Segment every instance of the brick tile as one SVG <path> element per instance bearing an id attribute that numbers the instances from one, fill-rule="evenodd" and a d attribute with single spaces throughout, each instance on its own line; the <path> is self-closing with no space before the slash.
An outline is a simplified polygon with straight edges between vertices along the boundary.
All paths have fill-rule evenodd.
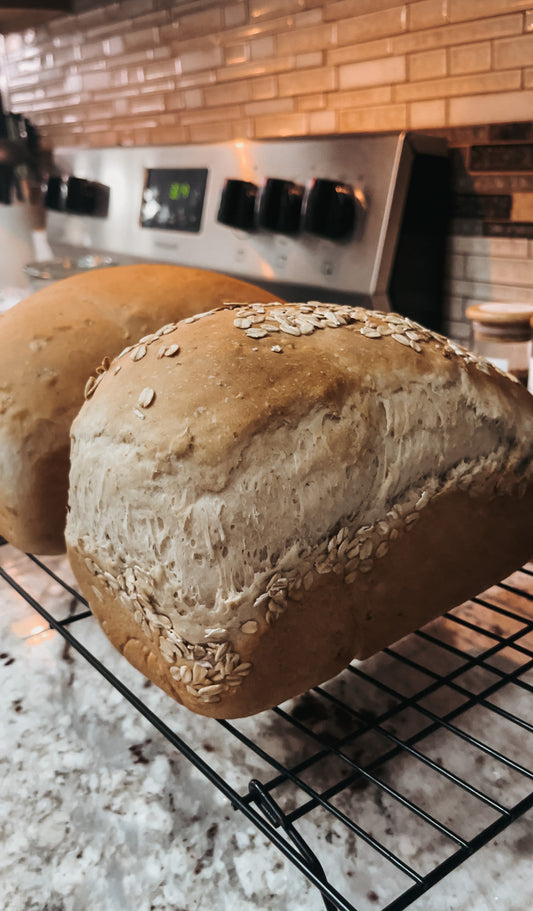
<path id="1" fill-rule="evenodd" d="M 448 13 L 450 21 L 462 21 L 495 16 L 508 12 L 511 5 L 514 11 L 519 10 L 524 10 L 530 8 L 531 4 L 530 0 L 448 0 Z"/>
<path id="2" fill-rule="evenodd" d="M 420 0 L 420 2 L 410 3 L 408 9 L 408 26 L 410 30 L 415 31 L 421 29 L 425 29 L 444 24 L 448 21 L 447 10 L 447 5 L 441 0 Z"/>
<path id="3" fill-rule="evenodd" d="M 253 119 L 241 118 L 233 122 L 232 123 L 232 140 L 247 139 L 251 139 L 255 138 L 255 123 Z"/>
<path id="4" fill-rule="evenodd" d="M 294 23 L 296 29 L 301 29 L 306 28 L 323 23 L 325 21 L 324 14 L 324 10 L 321 4 L 321 0 L 304 0 L 308 9 L 304 11 L 297 12 L 291 19 Z M 300 7 L 302 4 L 302 0 L 300 0 Z"/>
<path id="5" fill-rule="evenodd" d="M 488 195 L 468 194 L 462 195 L 456 194 L 453 198 L 453 216 L 457 218 L 468 218 L 488 220 L 501 220 L 510 218 L 511 206 L 511 198 L 509 195 L 499 194 Z"/>
<path id="6" fill-rule="evenodd" d="M 455 192 L 464 193 L 471 192 L 485 194 L 493 192 L 504 193 L 511 195 L 517 193 L 533 193 L 533 172 L 525 173 L 517 173 L 509 172 L 501 174 L 491 172 L 487 174 L 480 173 L 468 174 L 454 178 L 453 184 Z"/>
<path id="7" fill-rule="evenodd" d="M 250 79 L 256 76 L 265 76 L 271 74 L 279 73 L 293 69 L 294 65 L 294 57 L 285 58 L 276 58 L 271 60 L 253 61 L 225 68 L 220 68 L 216 70 L 216 77 L 219 82 L 241 79 Z"/>
<path id="8" fill-rule="evenodd" d="M 500 121 L 506 122 L 511 118 L 517 120 L 530 120 L 533 107 L 533 90 L 525 91 L 491 93 L 450 99 L 449 104 L 448 123 L 452 125 L 458 124 L 477 123 L 485 124 Z"/>
<path id="9" fill-rule="evenodd" d="M 301 8 L 300 0 L 250 0 L 249 5 L 249 17 L 253 21 L 264 18 L 268 18 L 281 14 L 286 14 L 299 12 Z"/>
<path id="10" fill-rule="evenodd" d="M 415 54 L 409 55 L 407 59 L 409 80 L 416 80 L 429 79 L 446 76 L 447 72 L 447 56 L 446 49 L 442 48 Z"/>
<path id="11" fill-rule="evenodd" d="M 518 193 L 513 195 L 512 203 L 511 220 L 515 222 L 526 222 L 533 223 L 533 193 Z"/>
<path id="12" fill-rule="evenodd" d="M 501 68 L 521 66 L 531 66 L 533 63 L 533 37 L 529 34 L 519 37 L 508 39 L 504 39 L 494 42 L 493 50 L 494 56 L 494 67 Z"/>
<path id="13" fill-rule="evenodd" d="M 137 29 L 134 28 L 125 32 L 123 38 L 125 50 L 128 50 L 140 48 L 151 48 L 158 43 L 159 37 L 157 30 L 153 28 Z"/>
<path id="14" fill-rule="evenodd" d="M 220 108 L 205 108 L 185 111 L 180 114 L 180 122 L 184 125 L 193 125 L 207 123 L 219 123 L 231 120 L 238 119 L 241 115 L 241 110 L 239 106 L 229 104 Z"/>
<path id="15" fill-rule="evenodd" d="M 219 105 L 230 102 L 233 103 L 240 103 L 250 100 L 251 96 L 251 92 L 249 84 L 243 80 L 231 83 L 225 83 L 221 85 L 215 85 L 205 88 L 204 93 L 205 102 L 209 106 Z"/>
<path id="16" fill-rule="evenodd" d="M 268 35 L 249 41 L 250 55 L 252 59 L 257 60 L 267 57 L 271 57 L 275 56 L 276 50 L 276 44 L 274 36 L 269 35 Z"/>
<path id="17" fill-rule="evenodd" d="M 176 59 L 168 59 L 146 64 L 143 67 L 144 76 L 146 80 L 159 79 L 170 76 L 174 76 L 180 72 L 180 62 Z"/>
<path id="18" fill-rule="evenodd" d="M 350 17 L 372 13 L 381 10 L 387 10 L 392 6 L 400 5 L 392 0 L 337 0 L 337 2 L 329 2 L 324 4 L 324 20 L 337 20 Z"/>
<path id="19" fill-rule="evenodd" d="M 381 58 L 392 54 L 392 43 L 390 38 L 382 38 L 374 41 L 364 42 L 360 44 L 338 47 L 327 51 L 326 56 L 326 61 L 328 65 L 338 65 L 372 59 Z"/>
<path id="20" fill-rule="evenodd" d="M 220 31 L 222 27 L 222 8 L 211 6 L 207 9 L 199 12 L 180 15 L 178 10 L 177 20 L 179 24 L 179 37 L 184 39 L 206 35 L 212 35 Z"/>
<path id="21" fill-rule="evenodd" d="M 91 91 L 97 89 L 104 89 L 110 85 L 110 75 L 106 70 L 97 72 L 89 73 L 77 77 L 80 81 L 80 89 L 87 91 Z"/>
<path id="22" fill-rule="evenodd" d="M 223 61 L 223 52 L 221 47 L 217 45 L 208 46 L 207 43 L 203 48 L 199 48 L 195 50 L 183 51 L 178 51 L 178 58 L 181 64 L 182 73 L 185 73 L 208 69 L 214 67 L 220 66 Z"/>
<path id="23" fill-rule="evenodd" d="M 409 122 L 408 124 L 411 129 L 425 129 L 440 125 L 446 121 L 446 99 L 436 99 L 430 101 L 414 102 L 409 105 Z"/>
<path id="24" fill-rule="evenodd" d="M 311 51 L 322 50 L 332 46 L 336 43 L 337 33 L 337 27 L 333 24 L 321 24 L 321 25 L 303 29 L 296 30 L 293 28 L 279 34 L 277 38 L 277 49 L 279 54 L 284 55 L 303 53 Z"/>
<path id="25" fill-rule="evenodd" d="M 533 143 L 522 143 L 515 143 L 495 144 L 476 146 L 472 147 L 470 153 L 470 162 L 469 167 L 471 171 L 533 171 Z"/>
<path id="26" fill-rule="evenodd" d="M 258 138 L 264 138 L 280 136 L 291 136 L 305 135 L 308 131 L 308 113 L 295 112 L 286 114 L 257 117 L 255 120 L 255 133 Z"/>
<path id="27" fill-rule="evenodd" d="M 407 128 L 408 114 L 407 105 L 399 104 L 393 105 L 374 106 L 367 108 L 361 108 L 351 111 L 339 111 L 338 116 L 339 128 L 341 132 L 365 132 L 395 130 L 399 130 Z"/>
<path id="28" fill-rule="evenodd" d="M 488 135 L 488 140 L 497 142 L 500 141 L 533 141 L 533 121 L 527 122 L 510 122 L 502 124 L 493 124 L 489 126 Z"/>
<path id="29" fill-rule="evenodd" d="M 246 103 L 243 107 L 244 113 L 248 116 L 256 117 L 257 116 L 268 115 L 280 113 L 289 113 L 294 111 L 294 99 L 290 98 L 275 98 Z"/>
<path id="30" fill-rule="evenodd" d="M 404 81 L 406 77 L 406 58 L 402 55 L 379 60 L 360 62 L 339 67 L 339 85 L 340 89 L 363 87 L 363 86 L 385 84 Z"/>
<path id="31" fill-rule="evenodd" d="M 221 35 L 221 40 L 230 42 L 247 41 L 270 35 L 276 36 L 295 26 L 296 17 L 292 15 L 287 15 L 274 18 L 256 19 L 247 21 L 243 25 L 233 28 Z M 174 39 L 178 36 L 174 34 Z"/>
<path id="32" fill-rule="evenodd" d="M 34 101 L 45 98 L 45 93 L 43 89 L 37 89 L 34 91 L 29 91 L 11 92 L 10 98 L 12 107 L 16 110 L 20 108 L 25 109 L 26 105 L 30 104 Z"/>
<path id="33" fill-rule="evenodd" d="M 183 96 L 185 107 L 189 109 L 198 107 L 202 106 L 204 99 L 204 94 L 202 89 L 190 89 L 183 92 Z"/>
<path id="34" fill-rule="evenodd" d="M 454 252 L 466 254 L 491 256 L 528 258 L 528 241 L 525 239 L 517 239 L 477 237 L 452 237 L 450 243 L 450 249 Z"/>
<path id="35" fill-rule="evenodd" d="M 160 95 L 154 96 L 146 96 L 133 98 L 130 103 L 130 111 L 132 115 L 158 112 L 163 111 L 166 109 L 164 96 Z"/>
<path id="36" fill-rule="evenodd" d="M 473 44 L 469 44 L 449 48 L 449 60 L 450 74 L 454 75 L 457 74 L 470 73 L 489 70 L 491 67 L 491 46 L 489 42 L 480 42 Z"/>
<path id="37" fill-rule="evenodd" d="M 476 75 L 469 75 L 449 77 L 439 80 L 432 80 L 410 83 L 406 83 L 396 86 L 394 90 L 396 101 L 410 101 L 441 97 L 451 97 L 459 95 L 478 95 L 482 97 L 489 92 L 506 92 L 513 89 L 519 89 L 521 82 L 521 75 L 520 70 Z"/>
<path id="38" fill-rule="evenodd" d="M 392 52 L 398 54 L 416 52 L 437 47 L 449 47 L 464 43 L 470 43 L 514 34 L 518 35 L 522 33 L 522 14 L 518 13 L 470 22 L 463 24 L 451 24 L 432 29 L 426 29 L 392 37 Z"/>
<path id="39" fill-rule="evenodd" d="M 465 277 L 471 280 L 481 281 L 486 280 L 490 275 L 491 281 L 495 284 L 516 286 L 517 285 L 533 287 L 533 262 L 529 260 L 510 259 L 506 258 L 470 256 L 466 258 Z"/>
<path id="40" fill-rule="evenodd" d="M 250 79 L 248 83 L 251 90 L 251 97 L 258 100 L 262 99 L 273 98 L 277 96 L 277 76 L 264 76 L 254 79 Z"/>
<path id="41" fill-rule="evenodd" d="M 533 303 L 533 285 L 528 287 L 527 283 L 518 289 L 514 284 L 508 284 L 496 282 L 491 282 L 487 280 L 487 270 L 485 270 L 481 279 L 469 281 L 465 281 L 461 280 L 451 283 L 450 290 L 457 294 L 461 294 L 465 297 L 474 300 L 478 300 L 508 302 L 516 302 L 518 295 L 521 302 Z"/>
<path id="42" fill-rule="evenodd" d="M 108 129 L 104 129 L 89 135 L 89 145 L 95 148 L 108 147 L 116 146 L 118 142 L 118 132 Z"/>
<path id="43" fill-rule="evenodd" d="M 226 4 L 223 10 L 224 27 L 230 29 L 245 23 L 247 18 L 247 8 L 245 2 Z"/>
<path id="44" fill-rule="evenodd" d="M 322 91 L 334 90 L 337 87 L 336 82 L 337 74 L 335 69 L 323 67 L 306 70 L 294 71 L 288 74 L 280 74 L 278 78 L 279 96 L 297 95 Z"/>
<path id="45" fill-rule="evenodd" d="M 316 93 L 314 94 L 305 95 L 295 99 L 296 109 L 300 111 L 314 111 L 325 110 L 326 108 L 331 109 L 330 105 L 328 103 L 330 96 L 324 93 Z"/>
<path id="46" fill-rule="evenodd" d="M 174 143 L 178 144 L 185 143 L 189 140 L 189 132 L 186 127 L 178 125 L 173 125 L 171 126 L 165 126 L 164 134 L 158 130 L 158 138 L 157 142 L 161 143 L 163 141 L 165 144 L 170 143 Z"/>
<path id="47" fill-rule="evenodd" d="M 303 54 L 299 54 L 295 56 L 295 67 L 298 69 L 318 68 L 323 66 L 323 52 L 319 51 Z"/>
<path id="48" fill-rule="evenodd" d="M 344 44 L 351 44 L 376 39 L 381 37 L 395 35 L 406 30 L 406 5 L 399 5 L 392 8 L 373 12 L 347 19 L 340 19 L 337 24 L 339 45 Z"/>
<path id="49" fill-rule="evenodd" d="M 216 123 L 198 124 L 191 125 L 189 129 L 191 141 L 200 143 L 207 142 L 221 142 L 233 139 L 233 132 L 231 122 L 225 121 Z"/>
<path id="50" fill-rule="evenodd" d="M 314 111 L 309 114 L 309 133 L 314 134 L 331 134 L 336 132 L 336 115 L 334 111 Z"/>
<path id="51" fill-rule="evenodd" d="M 485 232 L 488 236 L 499 237 L 506 237 L 533 238 L 533 223 L 523 222 L 486 222 L 483 227 Z"/>
<path id="52" fill-rule="evenodd" d="M 181 89 L 214 84 L 216 79 L 214 71 L 210 70 L 206 71 L 199 71 L 184 75 L 183 72 L 177 79 L 177 83 Z"/>
<path id="53" fill-rule="evenodd" d="M 364 107 L 373 104 L 388 104 L 392 99 L 392 91 L 390 86 L 378 86 L 374 87 L 344 91 L 329 94 L 328 99 L 328 106 L 332 109 L 347 109 L 355 107 Z"/>
<path id="54" fill-rule="evenodd" d="M 226 45 L 224 48 L 224 61 L 226 65 L 231 65 L 246 62 L 250 57 L 250 47 L 248 43 L 241 43 L 232 45 Z"/>

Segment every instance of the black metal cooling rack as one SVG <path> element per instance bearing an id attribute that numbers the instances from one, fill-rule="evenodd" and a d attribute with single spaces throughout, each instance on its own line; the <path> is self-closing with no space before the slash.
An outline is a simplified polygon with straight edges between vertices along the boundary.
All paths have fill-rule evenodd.
<path id="1" fill-rule="evenodd" d="M 61 587 L 77 607 L 71 616 L 58 618 L 0 565 L 0 576 L 174 746 L 318 888 L 327 910 L 356 911 L 372 907 L 384 911 L 402 911 L 533 806 L 533 609 L 533 564 L 529 564 L 505 581 L 365 662 L 354 662 L 342 675 L 299 698 L 249 720 L 211 722 L 243 748 L 243 768 L 261 769 L 242 789 L 234 786 L 212 760 L 205 760 L 198 745 L 186 742 L 83 643 L 78 631 L 92 615 L 83 597 L 44 562 L 30 555 L 26 558 Z M 205 718 L 200 727 L 205 738 Z"/>

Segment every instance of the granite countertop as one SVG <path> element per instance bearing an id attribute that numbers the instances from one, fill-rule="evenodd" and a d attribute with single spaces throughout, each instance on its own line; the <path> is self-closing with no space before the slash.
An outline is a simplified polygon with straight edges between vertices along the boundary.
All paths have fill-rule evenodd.
<path id="1" fill-rule="evenodd" d="M 0 887 L 3 911 L 173 911 L 252 911 L 322 911 L 324 905 L 317 890 L 251 822 L 233 808 L 221 793 L 58 634 L 46 628 L 44 621 L 4 580 L 0 579 Z M 409 907 L 417 911 L 522 911 L 533 901 L 533 814 L 532 810 Z M 246 793 L 248 780 L 272 778 L 269 767 L 215 721 L 192 715 L 144 680 L 111 647 L 91 617 L 73 624 L 74 633 L 240 793 Z M 410 884 L 397 869 L 386 867 L 374 851 L 318 808 L 295 823 L 322 860 L 330 880 L 359 911 L 383 908 Z M 398 853 L 409 866 L 424 872 L 443 849 L 438 837 L 426 833 L 421 822 L 371 786 L 350 789 L 331 801 Z M 448 824 L 457 816 L 460 799 L 446 779 L 422 778 L 411 756 L 396 759 L 388 783 Z M 0 547 L 0 563 L 21 586 L 60 617 L 72 612 L 72 599 L 24 555 L 6 545 Z M 237 725 L 285 763 L 305 756 L 304 740 L 278 716 L 266 713 Z M 483 756 L 476 758 L 476 785 L 503 803 L 523 799 L 532 782 Z M 514 724 L 505 735 L 505 752 L 525 764 L 533 753 L 533 735 Z M 438 733 L 423 748 L 435 761 L 450 763 L 457 774 L 467 775 L 468 755 L 447 757 L 445 738 Z M 328 787 L 333 768 L 319 763 L 309 770 L 308 783 L 319 790 Z M 531 720 L 531 694 L 514 686 L 510 706 Z M 309 723 L 313 709 L 312 695 L 298 701 L 298 717 Z M 63 578 L 73 581 L 64 557 L 45 561 Z M 333 682 L 332 689 L 348 700 L 352 678 Z M 384 673 L 385 659 L 380 656 L 364 664 L 373 673 Z M 288 809 L 297 798 L 280 788 L 276 798 Z M 467 838 L 474 832 L 465 798 L 464 833 Z M 476 736 L 483 734 L 483 717 L 471 721 Z M 480 813 L 486 825 L 495 817 L 484 807 Z M 317 723 L 325 730 L 332 720 L 322 716 Z M 533 684 L 532 672 L 522 678 Z"/>

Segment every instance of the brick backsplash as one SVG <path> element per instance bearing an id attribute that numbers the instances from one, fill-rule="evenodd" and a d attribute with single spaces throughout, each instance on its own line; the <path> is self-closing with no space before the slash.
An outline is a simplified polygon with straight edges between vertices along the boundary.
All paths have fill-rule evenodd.
<path id="1" fill-rule="evenodd" d="M 62 15 L 37 28 L 6 35 L 1 87 L 12 109 L 30 116 L 49 146 L 165 143 L 167 127 L 179 128 L 184 142 L 217 141 L 222 133 L 227 139 L 335 131 L 424 128 L 528 119 L 533 108 L 533 41 L 531 0 L 335 0 L 113 0 L 77 0 L 75 15 Z M 274 110 L 245 109 L 268 85 L 268 99 L 281 98 L 286 101 L 277 127 Z"/>
<path id="2" fill-rule="evenodd" d="M 310 134 L 413 129 L 446 134 L 453 152 L 453 215 L 448 274 L 448 332 L 466 338 L 465 308 L 472 300 L 533 301 L 533 129 L 533 0 L 284 0 L 76 0 L 73 16 L 60 15 L 40 27 L 4 36 L 0 64 L 0 89 L 11 110 L 25 114 L 39 130 L 46 148 L 206 142 Z"/>
<path id="3" fill-rule="evenodd" d="M 451 150 L 452 174 L 452 216 L 447 275 L 446 318 L 445 331 L 454 337 L 468 341 L 470 327 L 464 313 L 472 302 L 494 301 L 511 304 L 517 302 L 533 305 L 533 122 L 529 120 L 430 131 L 446 136 Z"/>

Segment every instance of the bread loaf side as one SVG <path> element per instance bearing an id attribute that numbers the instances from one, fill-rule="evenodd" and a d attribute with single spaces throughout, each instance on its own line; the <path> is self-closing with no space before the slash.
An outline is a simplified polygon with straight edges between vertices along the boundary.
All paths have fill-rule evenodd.
<path id="1" fill-rule="evenodd" d="M 0 534 L 21 550 L 42 554 L 65 552 L 64 534 L 68 485 L 70 423 L 83 402 L 86 383 L 104 359 L 113 357 L 125 346 L 164 324 L 194 314 L 201 307 L 218 305 L 226 301 L 273 300 L 273 296 L 244 282 L 211 272 L 170 265 L 142 264 L 98 270 L 74 276 L 40 290 L 0 317 Z"/>
<path id="2" fill-rule="evenodd" d="M 533 397 L 516 382 L 466 350 L 396 314 L 312 303 L 297 305 L 252 305 L 208 312 L 164 328 L 116 357 L 73 423 L 67 547 L 74 573 L 109 638 L 132 663 L 178 700 L 199 713 L 236 718 L 265 709 L 338 673 L 353 657 L 366 657 L 503 577 L 527 560 L 533 550 Z"/>

